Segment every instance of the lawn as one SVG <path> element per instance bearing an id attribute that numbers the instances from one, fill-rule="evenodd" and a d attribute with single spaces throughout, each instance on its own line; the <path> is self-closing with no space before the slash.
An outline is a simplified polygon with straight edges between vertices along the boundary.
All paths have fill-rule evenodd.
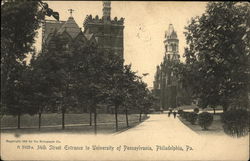
<path id="1" fill-rule="evenodd" d="M 193 125 L 189 122 L 179 116 L 179 118 L 184 124 L 197 133 L 203 135 L 211 134 L 224 135 L 223 129 L 221 121 L 221 116 L 220 114 L 217 114 L 213 115 L 213 121 L 212 125 L 208 128 L 209 130 L 204 131 L 197 123 L 196 121 L 195 125 Z"/>
<path id="2" fill-rule="evenodd" d="M 17 117 L 8 115 L 3 116 L 1 119 L 1 126 L 2 132 L 22 132 L 20 133 L 26 132 L 30 133 L 31 132 L 38 132 L 38 115 L 31 116 L 26 114 L 21 116 L 21 129 L 16 129 L 17 125 Z M 63 131 L 74 132 L 93 133 L 94 128 L 93 123 L 94 118 L 92 114 L 92 126 L 89 126 L 89 113 L 83 113 L 81 114 L 65 114 L 65 130 Z M 41 128 L 40 132 L 61 132 L 61 114 L 53 113 L 51 114 L 43 114 L 41 118 Z M 114 114 L 97 114 L 97 128 L 99 132 L 104 133 L 115 133 L 115 118 Z M 130 128 L 140 123 L 139 120 L 139 114 L 129 114 L 128 116 Z M 119 114 L 118 117 L 119 126 L 119 130 L 123 130 L 127 129 L 126 122 L 126 116 L 123 114 Z M 144 116 L 143 119 L 147 119 Z"/>

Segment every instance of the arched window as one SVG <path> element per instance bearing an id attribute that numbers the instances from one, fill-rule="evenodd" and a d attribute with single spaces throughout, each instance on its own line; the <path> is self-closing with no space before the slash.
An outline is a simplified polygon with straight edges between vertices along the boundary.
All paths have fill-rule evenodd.
<path id="1" fill-rule="evenodd" d="M 176 51 L 176 44 L 172 44 L 172 51 Z"/>

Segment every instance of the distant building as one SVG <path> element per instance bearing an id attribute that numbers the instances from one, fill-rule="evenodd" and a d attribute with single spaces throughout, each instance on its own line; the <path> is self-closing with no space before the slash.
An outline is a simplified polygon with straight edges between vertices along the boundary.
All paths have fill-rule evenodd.
<path id="1" fill-rule="evenodd" d="M 173 65 L 180 62 L 179 57 L 180 59 L 179 50 L 179 40 L 176 32 L 172 24 L 170 24 L 168 29 L 165 33 L 165 41 L 164 39 L 165 52 L 164 56 L 163 61 L 160 65 L 160 67 L 158 64 L 156 71 L 154 81 L 153 93 L 154 93 L 157 98 L 158 96 L 160 110 L 165 110 L 171 108 L 175 108 L 180 105 L 180 104 L 185 103 L 186 93 L 179 81 L 177 76 L 173 69 Z"/>
<path id="2" fill-rule="evenodd" d="M 176 31 L 175 31 L 173 26 L 174 25 L 170 24 L 168 29 L 169 30 L 165 32 L 165 38 L 164 42 L 165 48 L 165 53 L 166 59 L 173 62 L 175 61 L 179 61 L 180 56 L 179 53 L 179 39 L 178 39 Z"/>
<path id="3" fill-rule="evenodd" d="M 97 16 L 94 18 L 92 18 L 92 15 L 87 15 L 83 23 L 84 31 L 82 31 L 75 21 L 72 15 L 73 10 L 69 10 L 71 14 L 67 21 L 45 20 L 42 26 L 42 50 L 46 50 L 47 46 L 53 44 L 53 36 L 56 35 L 65 38 L 66 41 L 65 46 L 66 50 L 68 47 L 69 49 L 71 44 L 83 45 L 87 45 L 91 44 L 93 45 L 97 45 L 99 49 L 112 51 L 116 54 L 123 56 L 123 40 L 124 18 L 121 18 L 119 21 L 116 16 L 112 21 L 110 17 L 111 15 L 111 1 L 103 1 L 103 15 L 101 19 Z"/>

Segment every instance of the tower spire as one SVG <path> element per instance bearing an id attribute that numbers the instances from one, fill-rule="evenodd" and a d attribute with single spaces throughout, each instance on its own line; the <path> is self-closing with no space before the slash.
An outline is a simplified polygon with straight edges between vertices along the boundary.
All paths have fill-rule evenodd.
<path id="1" fill-rule="evenodd" d="M 68 9 L 68 10 L 70 13 L 70 17 L 72 17 L 72 14 L 74 10 L 72 9 Z"/>
<path id="2" fill-rule="evenodd" d="M 165 33 L 165 38 L 164 42 L 165 46 L 165 58 L 169 60 L 174 60 L 175 62 L 175 60 L 179 61 L 179 39 L 178 39 L 176 31 L 174 29 L 173 24 L 169 24 L 168 32 L 167 30 Z"/>
<path id="3" fill-rule="evenodd" d="M 104 20 L 106 20 L 110 19 L 111 15 L 111 1 L 103 1 L 103 16 Z"/>

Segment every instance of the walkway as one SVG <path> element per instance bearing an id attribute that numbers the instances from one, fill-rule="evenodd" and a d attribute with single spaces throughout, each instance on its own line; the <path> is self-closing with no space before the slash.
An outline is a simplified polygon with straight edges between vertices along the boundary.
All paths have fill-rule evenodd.
<path id="1" fill-rule="evenodd" d="M 150 160 L 161 159 L 165 158 L 169 160 L 246 160 L 249 156 L 249 138 L 247 137 L 242 138 L 238 139 L 232 138 L 225 135 L 221 136 L 222 135 L 199 135 L 193 131 L 188 127 L 181 122 L 178 118 L 174 118 L 173 115 L 169 117 L 165 114 L 157 114 L 155 115 L 151 115 L 149 119 L 136 127 L 128 130 L 124 132 L 116 135 L 120 138 L 125 138 L 121 141 L 128 142 L 130 139 L 130 145 L 134 145 L 134 146 L 142 144 L 147 145 L 160 145 L 164 149 L 164 147 L 173 147 L 177 148 L 177 151 L 172 150 L 163 150 L 157 151 L 157 146 L 155 146 L 155 155 L 152 155 L 152 153 L 142 153 L 142 159 L 146 158 Z M 178 150 L 178 146 L 182 147 L 184 151 Z"/>
<path id="2" fill-rule="evenodd" d="M 167 114 L 152 114 L 149 119 L 135 127 L 123 132 L 110 135 L 90 135 L 62 133 L 38 134 L 25 134 L 17 138 L 12 134 L 3 134 L 1 137 L 1 149 L 1 155 L 4 156 L 10 160 L 15 160 L 17 155 L 19 160 L 38 160 L 47 160 L 51 159 L 58 160 L 73 160 L 77 159 L 86 160 L 247 160 L 249 156 L 249 141 L 248 137 L 237 139 L 232 138 L 227 136 L 199 135 L 194 132 L 182 123 L 178 118 L 168 117 Z M 53 145 L 60 146 L 62 150 L 21 150 L 17 150 L 16 147 L 20 143 L 7 143 L 7 140 L 26 140 L 59 141 L 62 143 L 52 144 Z M 91 150 L 65 150 L 65 145 L 69 146 L 82 147 L 89 146 Z M 94 146 L 106 149 L 104 150 L 93 150 Z M 28 144 L 36 148 L 37 144 L 33 142 Z M 39 143 L 39 145 L 45 145 L 49 148 L 49 144 Z M 47 155 L 43 155 L 45 151 Z"/>

